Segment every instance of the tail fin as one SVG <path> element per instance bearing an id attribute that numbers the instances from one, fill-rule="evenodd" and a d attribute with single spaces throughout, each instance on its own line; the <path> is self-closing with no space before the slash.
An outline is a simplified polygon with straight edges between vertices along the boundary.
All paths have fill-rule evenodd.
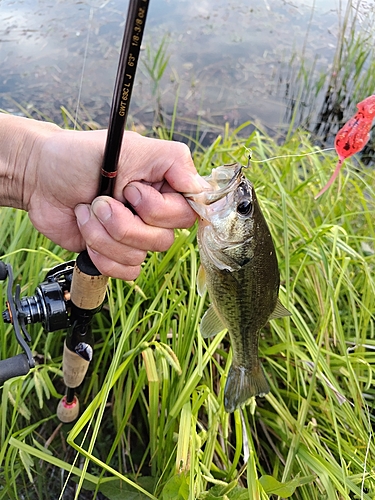
<path id="1" fill-rule="evenodd" d="M 224 403 L 225 409 L 229 414 L 244 404 L 253 396 L 263 396 L 267 394 L 270 389 L 265 377 L 261 364 L 260 363 L 250 369 L 245 367 L 232 365 L 230 368 L 224 391 Z"/>

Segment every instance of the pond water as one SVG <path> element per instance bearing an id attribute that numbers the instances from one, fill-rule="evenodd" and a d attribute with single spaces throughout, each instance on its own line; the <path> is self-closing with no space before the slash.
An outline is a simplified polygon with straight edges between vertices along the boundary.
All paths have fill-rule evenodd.
<path id="1" fill-rule="evenodd" d="M 289 125 L 297 98 L 291 85 L 298 85 L 297 72 L 302 59 L 312 66 L 315 60 L 315 73 L 327 71 L 332 64 L 339 31 L 339 20 L 345 7 L 334 0 L 292 0 L 248 0 L 241 2 L 234 0 L 151 0 L 143 45 L 130 111 L 132 124 L 150 127 L 155 121 L 155 111 L 158 107 L 167 123 L 178 97 L 177 120 L 179 129 L 189 131 L 198 120 L 211 132 L 220 131 L 226 121 L 233 127 L 250 120 L 272 133 L 276 133 Z M 102 127 L 107 126 L 110 106 L 128 2 L 124 0 L 93 1 L 65 0 L 0 0 L 0 108 L 18 113 L 20 104 L 33 115 L 45 116 L 61 124 L 62 118 L 60 107 L 64 106 L 74 115 L 78 100 L 80 104 L 80 121 L 94 121 Z M 164 56 L 170 59 L 161 79 L 151 79 L 144 63 L 152 62 L 162 42 Z M 299 100 L 300 109 L 320 106 Z"/>

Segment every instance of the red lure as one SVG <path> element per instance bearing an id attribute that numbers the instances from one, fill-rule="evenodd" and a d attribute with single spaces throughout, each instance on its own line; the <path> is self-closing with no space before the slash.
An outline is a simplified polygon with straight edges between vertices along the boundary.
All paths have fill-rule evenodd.
<path id="1" fill-rule="evenodd" d="M 339 172 L 345 159 L 362 150 L 369 139 L 369 134 L 375 115 L 375 95 L 371 95 L 364 100 L 357 104 L 358 111 L 338 132 L 335 139 L 335 146 L 339 159 L 333 174 L 327 183 L 315 197 L 315 200 L 322 195 L 332 184 L 338 175 Z"/>

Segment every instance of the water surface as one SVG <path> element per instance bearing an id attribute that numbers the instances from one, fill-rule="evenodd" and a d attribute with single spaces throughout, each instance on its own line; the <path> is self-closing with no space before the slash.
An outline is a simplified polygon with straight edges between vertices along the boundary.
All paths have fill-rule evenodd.
<path id="1" fill-rule="evenodd" d="M 170 56 L 169 63 L 159 84 L 159 96 L 164 115 L 171 114 L 178 94 L 178 117 L 181 128 L 187 127 L 199 119 L 220 131 L 227 120 L 233 127 L 250 119 L 272 133 L 289 124 L 292 102 L 288 83 L 301 55 L 307 61 L 317 59 L 317 71 L 331 66 L 337 40 L 339 8 L 334 0 L 300 1 L 288 2 L 280 0 L 248 1 L 201 0 L 195 3 L 189 0 L 151 0 L 144 39 L 144 48 L 139 67 L 130 110 L 132 123 L 150 126 L 154 121 L 157 93 L 143 64 L 155 54 L 162 40 L 166 39 L 166 55 Z M 73 113 L 80 99 L 80 120 L 96 121 L 102 127 L 107 125 L 110 105 L 128 2 L 119 0 L 100 1 L 2 0 L 0 6 L 0 107 L 13 112 L 18 112 L 17 104 L 61 123 L 60 107 L 64 106 Z M 81 82 L 82 67 L 85 73 Z"/>

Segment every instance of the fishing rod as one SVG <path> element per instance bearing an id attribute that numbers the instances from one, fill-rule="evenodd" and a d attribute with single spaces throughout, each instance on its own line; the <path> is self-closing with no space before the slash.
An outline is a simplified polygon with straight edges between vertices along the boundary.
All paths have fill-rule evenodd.
<path id="1" fill-rule="evenodd" d="M 79 412 L 79 402 L 74 390 L 82 383 L 93 355 L 93 340 L 91 330 L 92 317 L 101 309 L 105 297 L 108 278 L 100 274 L 88 255 L 87 251 L 83 251 L 78 257 L 74 268 L 70 296 L 72 305 L 71 312 L 71 326 L 64 345 L 63 362 L 63 368 L 64 382 L 67 387 L 67 393 L 58 405 L 57 414 L 60 420 L 64 422 L 74 421 Z M 99 195 L 105 195 L 112 196 L 114 188 L 123 136 L 129 109 L 130 99 L 133 87 L 148 8 L 149 0 L 130 0 L 128 10 L 112 102 L 109 124 L 100 179 Z"/>
<path id="2" fill-rule="evenodd" d="M 79 401 L 75 393 L 76 388 L 80 386 L 84 379 L 93 356 L 94 340 L 92 333 L 92 320 L 95 314 L 101 310 L 105 297 L 108 278 L 100 273 L 91 260 L 86 250 L 78 255 L 77 259 L 57 266 L 48 272 L 44 281 L 37 287 L 34 296 L 20 298 L 20 285 L 17 285 L 13 296 L 13 273 L 10 265 L 0 262 L 0 281 L 8 278 L 7 295 L 7 310 L 2 313 L 4 322 L 12 324 L 17 341 L 23 349 L 23 353 L 0 361 L 0 384 L 13 377 L 25 375 L 36 365 L 28 344 L 31 340 L 26 328 L 28 324 L 41 322 L 46 333 L 64 329 L 68 330 L 64 346 L 62 367 L 64 382 L 67 389 L 66 394 L 59 403 L 56 416 L 64 423 L 73 422 L 79 414 Z M 100 176 L 99 195 L 113 196 L 123 136 L 125 128 L 146 19 L 149 0 L 130 0 L 129 3 L 112 102 L 107 136 Z"/>

